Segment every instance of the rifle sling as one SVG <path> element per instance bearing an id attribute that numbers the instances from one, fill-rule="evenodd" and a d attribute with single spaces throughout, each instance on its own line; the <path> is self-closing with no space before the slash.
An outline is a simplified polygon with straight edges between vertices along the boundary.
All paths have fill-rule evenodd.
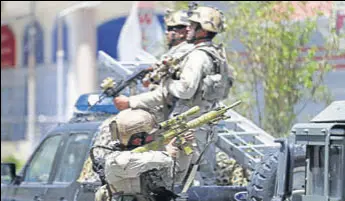
<path id="1" fill-rule="evenodd" d="M 197 160 L 195 164 L 192 165 L 192 168 L 190 168 L 187 174 L 188 174 L 188 177 L 186 181 L 185 179 L 185 184 L 183 188 L 182 193 L 186 193 L 188 190 L 195 177 L 198 167 L 202 157 L 207 149 L 208 149 L 209 145 L 213 142 L 211 141 L 209 141 L 202 152 L 201 153 Z"/>

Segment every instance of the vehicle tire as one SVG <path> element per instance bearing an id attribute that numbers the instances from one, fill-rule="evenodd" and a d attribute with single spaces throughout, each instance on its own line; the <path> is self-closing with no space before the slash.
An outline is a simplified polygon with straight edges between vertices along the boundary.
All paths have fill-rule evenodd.
<path id="1" fill-rule="evenodd" d="M 276 177 L 278 165 L 278 157 L 280 152 L 278 151 L 264 156 L 261 163 L 260 163 L 252 174 L 250 181 L 250 183 L 247 187 L 248 195 L 248 201 L 269 201 L 273 198 L 276 185 Z M 293 176 L 294 180 L 293 185 L 293 190 L 304 190 L 304 180 L 300 178 L 305 178 L 304 151 L 299 148 L 295 152 L 296 159 L 295 162 L 295 167 L 293 171 Z"/>

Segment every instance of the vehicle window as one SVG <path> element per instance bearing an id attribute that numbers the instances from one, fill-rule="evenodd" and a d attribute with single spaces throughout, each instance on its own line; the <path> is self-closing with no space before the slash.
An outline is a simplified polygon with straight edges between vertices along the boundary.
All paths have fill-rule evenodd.
<path id="1" fill-rule="evenodd" d="M 61 162 L 59 163 L 59 167 L 57 171 L 56 175 L 54 179 L 54 182 L 70 182 L 74 181 L 79 174 L 78 174 L 82 165 L 83 164 L 87 154 L 88 154 L 90 141 L 91 139 L 88 134 L 72 134 L 68 139 L 64 150 L 61 158 Z"/>
<path id="2" fill-rule="evenodd" d="M 58 135 L 47 138 L 40 147 L 36 152 L 27 169 L 26 170 L 24 180 L 26 182 L 47 182 L 49 178 L 55 156 L 57 150 L 61 140 L 61 135 Z"/>

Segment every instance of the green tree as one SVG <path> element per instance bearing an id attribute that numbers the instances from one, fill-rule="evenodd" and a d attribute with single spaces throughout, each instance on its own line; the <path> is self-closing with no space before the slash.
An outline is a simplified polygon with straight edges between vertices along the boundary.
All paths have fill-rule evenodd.
<path id="1" fill-rule="evenodd" d="M 324 46 L 322 53 L 322 61 L 316 61 L 315 56 L 317 49 L 316 47 L 304 48 L 309 43 L 312 33 L 316 31 L 316 22 L 317 16 L 300 21 L 292 21 L 291 18 L 295 11 L 293 6 L 289 2 L 273 1 L 254 1 L 250 2 L 242 1 L 240 2 L 227 2 L 231 7 L 228 12 L 224 13 L 227 20 L 227 28 L 226 33 L 221 34 L 217 39 L 228 45 L 231 41 L 239 40 L 245 48 L 245 53 L 240 53 L 228 47 L 228 60 L 234 69 L 235 83 L 228 101 L 241 98 L 245 103 L 237 110 L 249 118 L 253 118 L 253 110 L 257 110 L 259 125 L 276 137 L 286 135 L 294 122 L 296 116 L 301 113 L 309 101 L 329 103 L 332 99 L 327 88 L 323 83 L 325 74 L 331 70 L 331 66 L 327 62 L 327 58 L 337 50 L 337 36 L 332 32 L 331 36 Z M 188 2 L 177 2 L 176 8 L 187 8 Z M 264 105 L 259 105 L 260 87 L 263 92 Z M 305 2 L 299 2 L 301 7 L 307 6 Z M 302 106 L 296 109 L 297 104 Z M 323 15 L 320 11 L 318 15 Z"/>

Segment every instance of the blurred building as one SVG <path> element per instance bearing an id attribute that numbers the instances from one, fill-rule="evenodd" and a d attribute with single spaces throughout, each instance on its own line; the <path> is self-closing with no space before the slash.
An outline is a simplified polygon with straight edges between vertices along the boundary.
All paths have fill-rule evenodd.
<path id="1" fill-rule="evenodd" d="M 57 44 L 58 38 L 57 17 L 61 11 L 81 2 L 79 1 L 35 1 L 35 13 L 36 19 L 33 24 L 29 16 L 32 11 L 31 1 L 1 1 L 1 7 L 1 98 L 1 154 L 2 158 L 9 154 L 14 154 L 19 157 L 27 158 L 30 143 L 27 143 L 28 89 L 28 65 L 30 49 L 29 38 L 29 29 L 31 25 L 35 26 L 36 34 L 35 58 L 36 62 L 36 123 L 35 145 L 46 132 L 58 122 L 57 111 L 58 106 L 57 87 Z M 114 58 L 118 58 L 117 46 L 120 33 L 134 2 L 116 1 L 110 2 L 101 2 L 92 9 L 85 10 L 81 9 L 74 11 L 63 18 L 63 38 L 64 61 L 63 104 L 63 116 L 66 117 L 68 100 L 68 80 L 69 72 L 77 63 L 87 62 L 90 57 L 83 55 L 77 55 L 76 52 L 82 52 L 84 43 L 91 43 L 95 42 L 85 54 L 90 50 L 94 59 L 89 62 L 95 62 L 98 50 L 102 50 Z M 140 2 L 139 7 L 139 20 L 141 27 L 151 23 L 153 18 L 157 17 L 162 29 L 164 30 L 163 15 L 166 8 L 172 6 L 172 2 Z M 99 81 L 97 76 L 96 85 L 91 87 L 98 89 Z M 82 41 L 81 37 L 86 37 L 88 41 Z M 84 79 L 82 83 L 88 84 L 88 80 Z M 89 37 L 86 32 L 94 32 Z M 78 72 L 83 75 L 87 72 Z M 76 50 L 79 45 L 80 49 Z"/>

